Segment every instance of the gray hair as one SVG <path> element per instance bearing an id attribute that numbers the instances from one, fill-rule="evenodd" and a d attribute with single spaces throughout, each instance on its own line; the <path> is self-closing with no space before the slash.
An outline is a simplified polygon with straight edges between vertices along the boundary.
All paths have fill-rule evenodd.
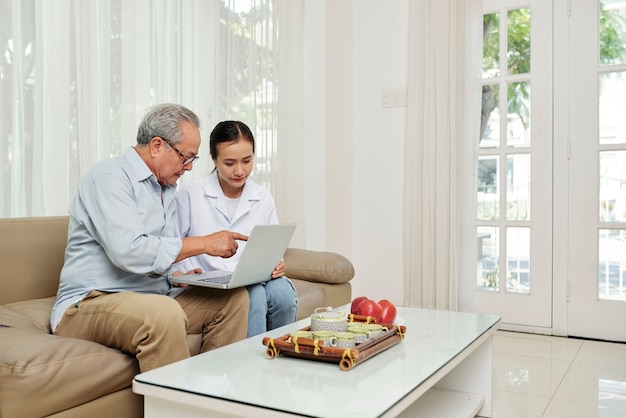
<path id="1" fill-rule="evenodd" d="M 200 123 L 198 116 L 192 111 L 184 106 L 170 103 L 165 103 L 151 107 L 144 117 L 138 128 L 137 137 L 137 145 L 147 145 L 154 136 L 162 137 L 171 141 L 174 145 L 182 140 L 182 135 L 180 127 L 182 122 L 190 122 L 199 129 Z"/>

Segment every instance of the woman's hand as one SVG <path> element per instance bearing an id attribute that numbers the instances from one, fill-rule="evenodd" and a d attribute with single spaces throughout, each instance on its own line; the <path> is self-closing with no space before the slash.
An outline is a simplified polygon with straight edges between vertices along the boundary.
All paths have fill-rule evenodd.
<path id="1" fill-rule="evenodd" d="M 286 266 L 283 259 L 275 268 L 272 273 L 272 278 L 274 279 L 282 277 L 285 275 L 286 267 Z"/>

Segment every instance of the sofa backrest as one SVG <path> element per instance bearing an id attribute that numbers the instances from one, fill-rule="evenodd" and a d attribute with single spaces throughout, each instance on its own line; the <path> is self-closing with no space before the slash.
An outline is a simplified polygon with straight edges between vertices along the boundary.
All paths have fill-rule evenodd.
<path id="1" fill-rule="evenodd" d="M 0 305 L 20 301 L 56 296 L 60 275 L 64 260 L 69 220 L 68 216 L 52 217 L 0 218 L 0 280 Z M 315 251 L 292 248 L 288 248 L 284 257 L 287 267 L 286 273 L 290 278 L 320 283 L 331 284 L 348 283 L 355 275 L 354 268 L 348 259 L 336 253 Z"/>
<path id="2" fill-rule="evenodd" d="M 66 246 L 69 217 L 65 216 L 53 217 L 7 218 L 0 219 L 0 264 L 0 304 L 56 296 Z"/>

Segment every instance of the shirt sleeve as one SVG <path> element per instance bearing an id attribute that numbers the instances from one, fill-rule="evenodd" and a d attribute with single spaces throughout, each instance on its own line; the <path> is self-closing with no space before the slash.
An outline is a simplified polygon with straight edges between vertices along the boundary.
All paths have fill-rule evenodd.
<path id="1" fill-rule="evenodd" d="M 149 179 L 135 182 L 115 173 L 106 173 L 95 177 L 91 183 L 84 187 L 81 197 L 84 209 L 89 214 L 85 219 L 90 219 L 93 236 L 97 239 L 113 264 L 123 270 L 139 274 L 164 274 L 171 265 L 182 249 L 182 241 L 172 233 L 171 235 L 163 234 L 167 230 L 168 212 L 158 200 L 159 194 L 153 189 L 160 186 L 156 182 Z"/>

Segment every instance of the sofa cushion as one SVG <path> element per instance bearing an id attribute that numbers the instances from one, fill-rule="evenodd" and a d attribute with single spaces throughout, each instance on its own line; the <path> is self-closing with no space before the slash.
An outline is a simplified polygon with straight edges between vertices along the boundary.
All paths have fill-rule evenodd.
<path id="1" fill-rule="evenodd" d="M 5 241 L 0 247 L 0 252 L 6 261 L 2 265 L 2 274 L 0 274 L 0 304 L 4 305 L 12 302 L 56 296 L 60 274 L 63 265 L 65 248 L 67 240 L 68 216 L 51 217 L 7 218 L 0 219 L 0 235 Z"/>
<path id="2" fill-rule="evenodd" d="M 320 286 L 304 280 L 292 279 L 292 283 L 293 283 L 298 295 L 297 320 L 300 320 L 308 316 L 317 308 L 324 304 L 324 293 Z"/>
<path id="3" fill-rule="evenodd" d="M 19 312 L 14 310 L 7 306 L 0 305 L 0 328 L 19 328 L 40 329 L 38 324 L 31 318 Z"/>
<path id="4" fill-rule="evenodd" d="M 350 301 L 351 293 L 351 287 L 350 283 L 335 284 L 331 285 L 322 283 L 312 283 L 308 281 L 295 279 L 291 279 L 298 294 L 298 307 L 297 320 L 303 319 L 311 315 L 317 308 L 332 307 L 340 307 Z"/>
<path id="5" fill-rule="evenodd" d="M 0 327 L 0 416 L 44 416 L 67 409 L 128 387 L 134 376 L 139 372 L 138 365 L 133 357 L 99 344 L 88 341 L 51 335 L 31 326 L 25 327 Z"/>
<path id="6" fill-rule="evenodd" d="M 286 276 L 311 282 L 320 283 L 336 284 L 349 282 L 354 276 L 355 272 L 352 263 L 346 258 L 339 254 L 331 252 L 323 252 L 293 248 L 288 248 L 285 253 L 284 259 L 286 266 Z"/>
<path id="7" fill-rule="evenodd" d="M 46 333 L 50 333 L 50 314 L 55 300 L 54 296 L 49 298 L 37 299 L 11 303 L 6 305 L 0 305 L 0 324 L 9 325 L 15 327 L 23 327 L 32 326 Z M 7 323 L 11 321 L 10 318 L 18 322 L 22 325 Z"/>

